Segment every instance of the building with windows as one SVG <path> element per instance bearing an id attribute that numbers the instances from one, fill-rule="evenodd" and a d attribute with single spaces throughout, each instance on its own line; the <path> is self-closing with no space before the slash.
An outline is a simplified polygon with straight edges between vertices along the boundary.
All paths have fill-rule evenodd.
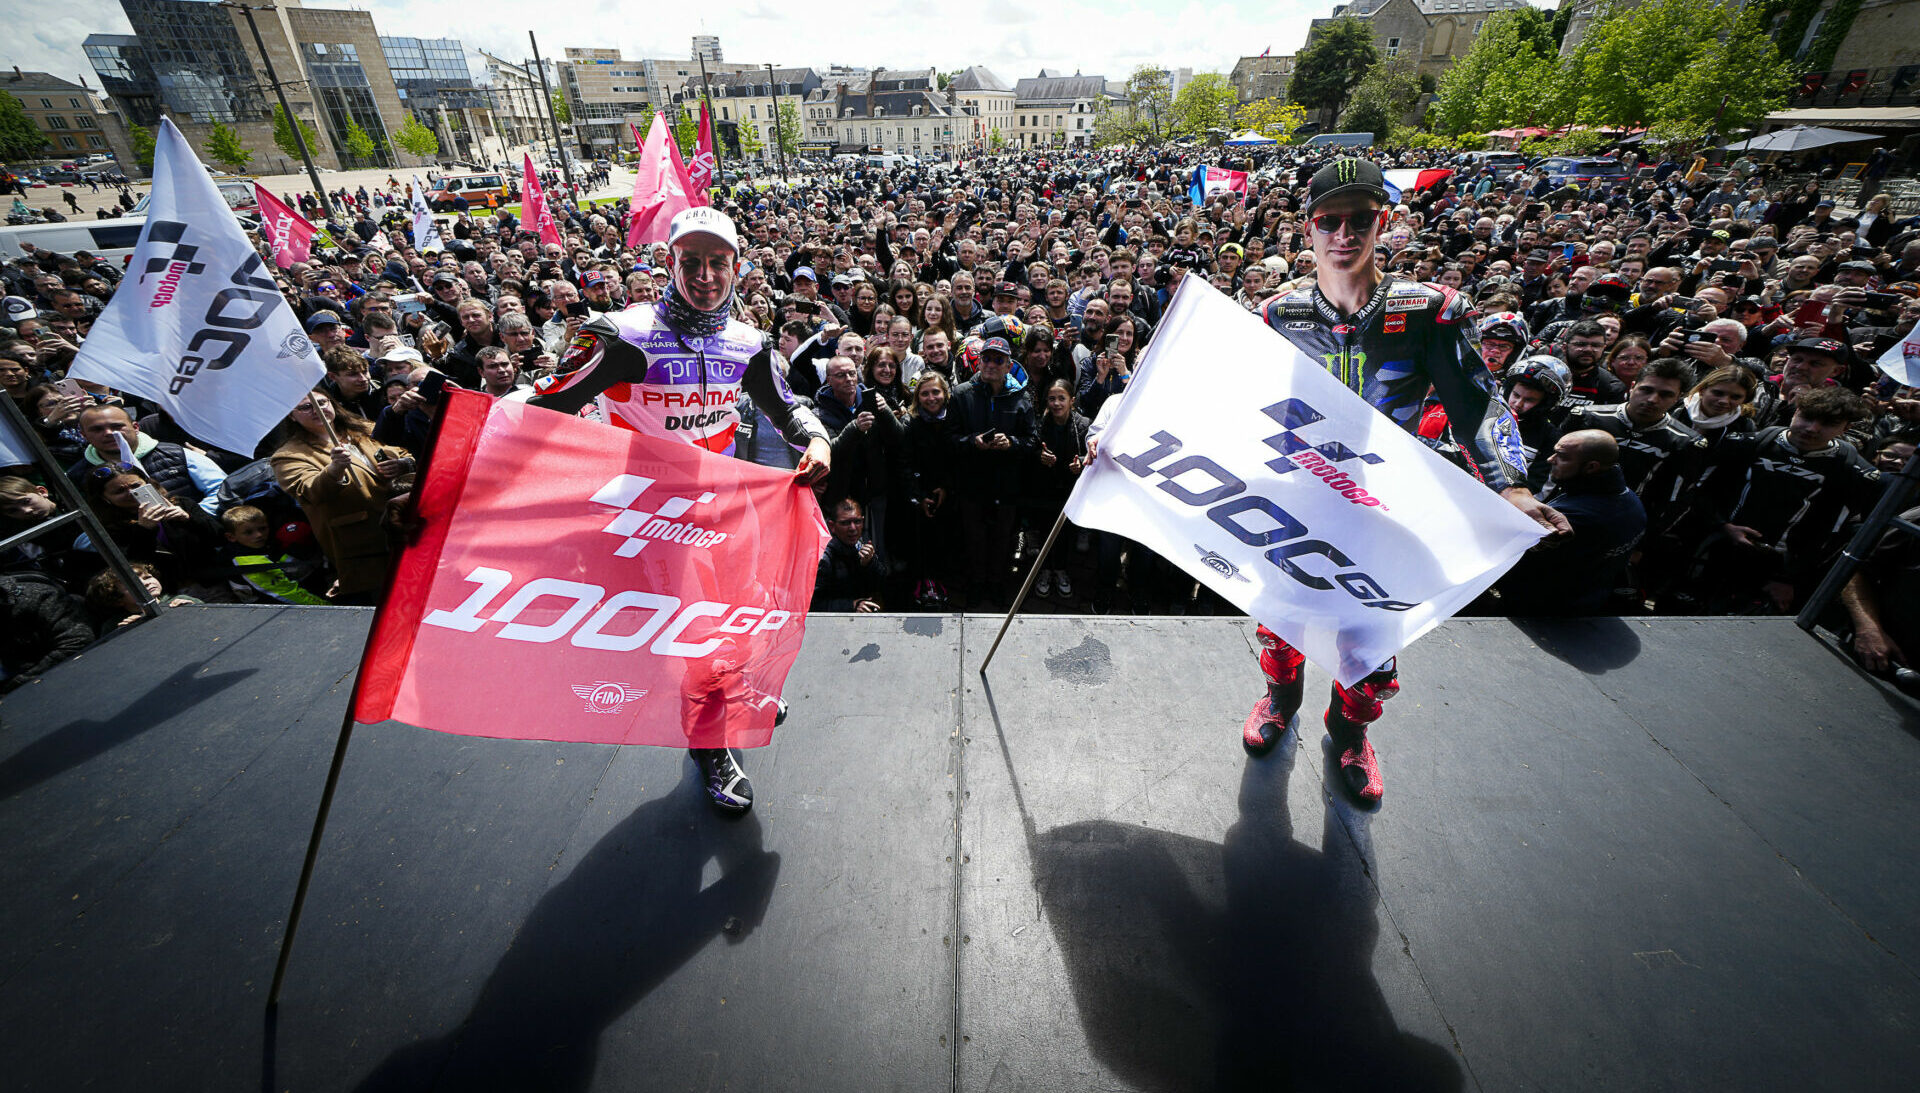
<path id="1" fill-rule="evenodd" d="M 489 164 L 497 157 L 481 143 L 495 133 L 487 96 L 473 80 L 461 41 L 454 39 L 429 39 L 381 36 L 380 44 L 403 107 L 422 125 L 434 131 L 440 142 L 439 159 Z"/>
<path id="2" fill-rule="evenodd" d="M 1043 69 L 1037 77 L 1019 79 L 1015 88 L 1013 147 L 1025 149 L 1052 147 L 1091 147 L 1094 139 L 1094 120 L 1099 109 L 1125 104 L 1124 85 L 1112 85 L 1104 76 L 1062 75 Z"/>
<path id="3" fill-rule="evenodd" d="M 484 50 L 478 50 L 486 73 L 486 85 L 483 90 L 498 133 L 505 146 L 528 146 L 543 148 L 552 142 L 547 116 L 542 105 L 543 90 L 540 71 L 531 60 L 512 62 L 498 57 Z M 547 87 L 560 87 L 553 61 L 542 58 L 547 67 Z"/>
<path id="4" fill-rule="evenodd" d="M 260 52 L 241 10 L 196 0 L 120 0 L 134 35 L 92 35 L 83 45 L 108 95 L 129 124 L 154 125 L 161 114 L 169 115 L 190 142 L 201 148 L 214 123 L 231 125 L 254 156 L 250 169 L 263 173 L 288 173 L 298 169 L 297 159 L 274 144 L 272 119 L 276 100 Z M 406 114 L 370 13 L 362 11 L 305 8 L 299 0 L 280 0 L 275 7 L 253 10 L 260 36 L 295 115 L 316 128 L 318 139 L 310 149 L 317 164 L 337 168 L 406 166 L 425 162 L 394 147 L 390 135 Z M 364 133 L 371 147 L 356 155 L 350 147 L 356 132 Z"/>
<path id="5" fill-rule="evenodd" d="M 0 86 L 19 101 L 27 117 L 44 138 L 47 156 L 71 159 L 97 154 L 111 155 L 130 178 L 145 172 L 135 162 L 125 125 L 119 115 L 109 110 L 93 89 L 41 72 L 24 72 L 15 66 L 10 74 L 0 75 Z"/>
<path id="6" fill-rule="evenodd" d="M 1464 56 L 1486 21 L 1493 14 L 1526 6 L 1526 0 L 1352 0 L 1335 6 L 1328 18 L 1312 20 L 1308 33 L 1308 40 L 1335 19 L 1350 17 L 1365 20 L 1372 31 L 1376 46 L 1383 59 L 1404 56 L 1414 58 L 1419 75 L 1438 78 L 1454 61 Z"/>
<path id="7" fill-rule="evenodd" d="M 712 35 L 693 35 L 692 40 L 692 50 L 691 57 L 696 61 L 704 59 L 709 66 L 723 63 L 724 59 L 719 37 Z"/>
<path id="8" fill-rule="evenodd" d="M 774 68 L 771 79 L 765 67 L 755 70 L 711 75 L 706 85 L 718 138 L 737 155 L 740 148 L 740 129 L 750 127 L 763 150 L 760 161 L 768 163 L 776 162 L 776 103 L 793 108 L 798 123 L 805 99 L 822 85 L 821 74 L 810 68 Z M 686 82 L 672 100 L 681 111 L 691 110 L 696 117 L 703 84 L 697 75 Z M 798 128 L 789 138 L 797 143 L 803 134 Z"/>
<path id="9" fill-rule="evenodd" d="M 677 119 L 677 105 L 689 79 L 697 84 L 701 70 L 697 56 L 684 59 L 625 59 L 617 49 L 567 47 L 560 65 L 560 84 L 573 118 L 573 129 L 581 149 L 597 155 L 635 147 L 631 127 L 637 127 L 643 138 L 656 109 L 664 113 L 670 122 Z M 706 72 L 711 77 L 757 71 L 753 64 L 706 61 Z"/>
<path id="10" fill-rule="evenodd" d="M 971 66 L 950 82 L 947 90 L 957 116 L 961 145 L 974 153 L 989 150 L 999 144 L 1012 144 L 1016 99 L 1016 90 L 983 66 Z"/>
<path id="11" fill-rule="evenodd" d="M 861 154 L 866 152 L 951 157 L 961 145 L 963 120 L 948 99 L 948 94 L 935 90 L 935 73 L 933 69 L 892 71 L 877 66 L 864 76 L 831 76 L 802 103 L 802 151 Z"/>
<path id="12" fill-rule="evenodd" d="M 1242 104 L 1268 98 L 1285 99 L 1294 67 L 1295 55 L 1264 55 L 1240 57 L 1228 77 L 1236 92 L 1237 100 Z"/>

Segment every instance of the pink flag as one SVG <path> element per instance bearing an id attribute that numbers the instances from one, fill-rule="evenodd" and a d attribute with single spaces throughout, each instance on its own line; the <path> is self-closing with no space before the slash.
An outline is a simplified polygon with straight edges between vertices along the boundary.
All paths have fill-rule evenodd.
<path id="1" fill-rule="evenodd" d="M 393 718 L 438 731 L 485 737 L 696 747 L 765 745 L 774 731 L 775 702 L 802 644 L 805 617 L 827 532 L 813 496 L 792 474 L 477 392 L 454 391 L 445 405 L 430 470 L 416 489 L 421 532 L 402 555 L 362 663 L 355 718 L 365 724 Z"/>
<path id="2" fill-rule="evenodd" d="M 689 194 L 690 185 L 676 146 L 662 115 L 656 112 L 636 163 L 636 175 L 626 242 L 629 249 L 666 241 L 671 218 L 694 204 Z"/>
<path id="3" fill-rule="evenodd" d="M 714 147 L 711 118 L 707 102 L 702 100 L 700 110 L 699 127 L 695 154 L 688 168 L 690 195 L 698 206 L 711 204 L 709 192 L 717 173 L 717 163 Z"/>
<path id="4" fill-rule="evenodd" d="M 530 225 L 537 231 L 542 244 L 561 245 L 561 235 L 546 196 L 542 188 L 530 156 L 526 154 L 523 161 L 523 198 L 521 216 L 523 224 Z"/>
<path id="5" fill-rule="evenodd" d="M 317 229 L 256 181 L 256 197 L 261 218 L 261 234 L 272 245 L 276 264 L 281 269 L 289 268 L 297 262 L 306 262 L 310 259 L 311 240 Z"/>

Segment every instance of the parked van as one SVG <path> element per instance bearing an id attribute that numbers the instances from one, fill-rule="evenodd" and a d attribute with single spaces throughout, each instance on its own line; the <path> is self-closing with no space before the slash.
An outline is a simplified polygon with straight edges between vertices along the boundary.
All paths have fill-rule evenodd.
<path id="1" fill-rule="evenodd" d="M 506 201 L 508 193 L 503 174 L 491 172 L 449 175 L 442 177 L 436 187 L 428 191 L 427 198 L 430 208 L 437 212 L 448 212 L 457 209 L 453 199 L 457 195 L 465 199 L 470 208 L 495 209 Z"/>
<path id="2" fill-rule="evenodd" d="M 1371 147 L 1374 143 L 1373 133 L 1320 133 L 1309 138 L 1302 147 L 1315 148 L 1336 147 L 1359 148 Z"/>
<path id="3" fill-rule="evenodd" d="M 142 216 L 100 220 L 75 219 L 64 222 L 0 227 L 0 260 L 10 261 L 27 254 L 21 243 L 30 243 L 37 249 L 70 255 L 77 251 L 83 250 L 124 265 L 136 249 L 146 218 Z"/>
<path id="4" fill-rule="evenodd" d="M 216 180 L 216 185 L 224 201 L 238 215 L 257 220 L 259 211 L 255 183 L 251 180 L 228 180 Z M 129 217 L 142 218 L 147 214 L 152 198 L 151 192 L 142 197 L 128 213 Z"/>

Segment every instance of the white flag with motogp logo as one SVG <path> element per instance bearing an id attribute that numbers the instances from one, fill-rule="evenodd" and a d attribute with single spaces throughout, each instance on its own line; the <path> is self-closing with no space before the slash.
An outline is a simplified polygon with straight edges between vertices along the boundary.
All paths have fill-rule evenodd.
<path id="1" fill-rule="evenodd" d="M 1191 274 L 1187 276 L 1120 404 L 1099 436 L 1099 456 L 1078 481 L 1066 508 L 1074 523 L 1130 537 L 1170 561 L 1268 627 L 1345 686 L 1354 683 L 1482 593 L 1544 532 L 1490 489 L 1397 426 L 1257 317 Z"/>
<path id="2" fill-rule="evenodd" d="M 414 242 L 416 253 L 423 252 L 430 247 L 437 251 L 443 248 L 427 196 L 427 189 L 417 172 L 413 177 L 413 184 L 410 208 L 413 224 Z"/>
<path id="3" fill-rule="evenodd" d="M 164 117 L 155 135 L 154 180 L 148 215 L 126 276 L 80 348 L 69 375 L 153 400 L 193 437 L 231 451 L 249 454 L 322 377 L 325 368 L 274 280 L 273 269 L 255 252 L 221 194 L 173 123 Z"/>
<path id="4" fill-rule="evenodd" d="M 1920 387 L 1920 325 L 1916 325 L 1886 350 L 1876 363 L 1881 371 L 1904 387 Z"/>

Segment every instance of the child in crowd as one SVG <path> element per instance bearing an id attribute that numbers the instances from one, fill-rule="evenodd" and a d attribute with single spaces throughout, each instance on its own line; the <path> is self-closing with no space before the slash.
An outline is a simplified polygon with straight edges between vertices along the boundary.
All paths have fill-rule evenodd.
<path id="1" fill-rule="evenodd" d="M 263 602 L 310 605 L 325 605 L 328 601 L 301 586 L 294 575 L 311 569 L 311 565 L 276 550 L 267 514 L 262 509 L 249 505 L 239 505 L 225 511 L 220 518 L 228 546 L 224 549 L 235 571 L 228 582 L 238 598 L 245 602 Z"/>
<path id="2" fill-rule="evenodd" d="M 84 599 L 89 610 L 97 623 L 97 632 L 103 636 L 119 628 L 141 621 L 142 613 L 139 601 L 112 570 L 108 569 L 96 574 L 87 584 Z M 163 600 L 169 608 L 197 604 L 203 602 L 187 595 L 166 596 L 155 566 L 145 562 L 133 562 L 130 567 L 154 600 Z"/>

